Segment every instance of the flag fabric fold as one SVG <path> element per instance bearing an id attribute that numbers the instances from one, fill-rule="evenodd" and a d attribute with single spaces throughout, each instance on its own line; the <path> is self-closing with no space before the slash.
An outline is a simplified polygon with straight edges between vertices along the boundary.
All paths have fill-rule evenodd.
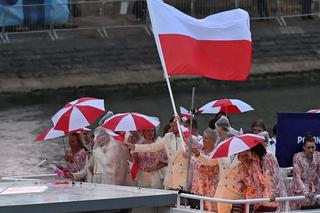
<path id="1" fill-rule="evenodd" d="M 130 170 L 130 174 L 132 181 L 136 181 L 135 180 L 140 169 L 140 165 L 138 163 L 134 163 L 128 160 Z"/>
<path id="2" fill-rule="evenodd" d="M 221 80 L 246 80 L 250 72 L 252 61 L 252 46 L 249 17 L 248 13 L 241 9 L 235 9 L 215 14 L 202 19 L 197 19 L 187 15 L 160 0 L 148 0 L 148 7 L 160 57 L 163 57 L 165 67 L 168 75 L 196 75 L 209 78 Z"/>

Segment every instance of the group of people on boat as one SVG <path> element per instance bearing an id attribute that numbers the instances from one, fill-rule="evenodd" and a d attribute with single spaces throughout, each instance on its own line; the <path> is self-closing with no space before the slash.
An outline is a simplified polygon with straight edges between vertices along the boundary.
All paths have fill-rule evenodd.
<path id="1" fill-rule="evenodd" d="M 197 122 L 193 120 L 191 141 L 183 135 L 180 137 L 178 123 L 187 128 L 190 126 L 190 120 L 173 117 L 164 128 L 162 137 L 159 136 L 159 129 L 146 129 L 134 132 L 118 133 L 124 135 L 121 141 L 104 128 L 99 127 L 93 132 L 74 133 L 69 135 L 69 143 L 70 149 L 66 152 L 64 157 L 65 163 L 63 168 L 65 176 L 76 181 L 82 181 L 107 184 L 124 185 L 172 190 L 178 190 L 182 187 L 189 190 L 194 194 L 211 197 L 229 199 L 269 198 L 271 202 L 256 203 L 251 207 L 250 212 L 271 212 L 280 211 L 285 208 L 284 203 L 275 201 L 276 197 L 303 195 L 307 198 L 302 201 L 290 201 L 290 209 L 299 209 L 316 207 L 320 205 L 320 201 L 313 197 L 320 193 L 320 154 L 316 149 L 316 145 L 314 139 L 310 133 L 306 135 L 302 151 L 293 156 L 293 165 L 292 180 L 287 183 L 275 156 L 276 127 L 270 138 L 263 120 L 259 119 L 252 124 L 251 133 L 263 136 L 266 140 L 250 149 L 228 157 L 210 159 L 216 146 L 227 139 L 243 133 L 234 129 L 225 113 L 220 112 L 211 121 L 201 136 L 198 132 Z M 224 203 L 205 202 L 205 210 L 221 213 L 243 211 L 243 206 Z M 191 161 L 188 153 L 192 153 Z"/>

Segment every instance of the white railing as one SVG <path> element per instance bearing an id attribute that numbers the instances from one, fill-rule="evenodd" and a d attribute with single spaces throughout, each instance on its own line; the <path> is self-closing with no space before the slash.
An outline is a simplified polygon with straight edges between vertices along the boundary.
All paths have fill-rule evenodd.
<path id="1" fill-rule="evenodd" d="M 9 43 L 9 34 L 36 33 L 47 32 L 52 40 L 60 40 L 58 33 L 65 31 L 88 30 L 95 30 L 102 37 L 108 37 L 107 30 L 114 28 L 118 29 L 122 27 L 144 27 L 147 31 L 149 23 L 147 7 L 145 0 L 80 0 L 73 0 L 66 4 L 57 3 L 36 5 L 20 5 L 4 6 L 0 4 L 0 37 L 5 43 Z M 307 4 L 300 0 L 217 0 L 164 0 L 169 4 L 177 8 L 183 12 L 198 18 L 202 18 L 214 13 L 235 8 L 241 8 L 248 11 L 252 20 L 259 19 L 277 19 L 280 25 L 286 25 L 285 18 L 299 16 L 320 15 L 320 0 L 312 0 L 311 4 Z M 29 18 L 34 16 L 38 17 L 37 19 Z M 10 13 L 15 14 L 15 17 L 9 15 Z"/>
<path id="2" fill-rule="evenodd" d="M 285 202 L 285 207 L 284 212 L 289 212 L 289 201 L 293 201 L 302 200 L 308 199 L 304 196 L 300 196 L 280 197 L 276 197 L 274 201 L 270 198 L 262 198 L 250 199 L 234 200 L 217 198 L 207 197 L 197 195 L 181 193 L 182 194 L 178 194 L 177 199 L 177 209 L 181 208 L 181 198 L 186 198 L 199 200 L 200 202 L 200 211 L 204 211 L 204 201 L 217 202 L 221 203 L 236 204 L 244 204 L 246 213 L 249 213 L 250 208 L 250 204 L 258 203 L 263 202 L 275 202 L 273 201 L 280 202 Z M 313 199 L 320 199 L 320 195 L 316 195 Z"/>

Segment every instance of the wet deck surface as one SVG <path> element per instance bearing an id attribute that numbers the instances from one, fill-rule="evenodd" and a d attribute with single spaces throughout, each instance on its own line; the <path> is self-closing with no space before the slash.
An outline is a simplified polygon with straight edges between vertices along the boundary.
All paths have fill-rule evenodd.
<path id="1" fill-rule="evenodd" d="M 150 207 L 158 207 L 171 205 L 176 203 L 176 193 L 171 191 L 152 189 L 145 189 L 134 187 L 118 186 L 97 184 L 85 183 L 75 183 L 62 181 L 42 181 L 38 184 L 34 184 L 29 182 L 20 182 L 11 188 L 10 191 L 14 190 L 17 194 L 4 194 L 0 195 L 0 212 L 47 212 L 83 212 L 109 210 Z M 9 184 L 2 181 L 0 185 L 1 190 Z M 29 190 L 33 192 L 27 193 L 19 193 L 20 190 L 26 192 Z"/>

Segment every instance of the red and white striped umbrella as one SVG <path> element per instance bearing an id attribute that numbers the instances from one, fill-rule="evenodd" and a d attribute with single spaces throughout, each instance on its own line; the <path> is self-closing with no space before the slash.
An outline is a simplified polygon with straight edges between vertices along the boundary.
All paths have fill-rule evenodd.
<path id="1" fill-rule="evenodd" d="M 221 111 L 227 113 L 233 113 L 244 112 L 254 110 L 250 105 L 238 99 L 220 99 L 208 103 L 200 108 L 199 111 L 202 113 L 215 114 L 220 112 Z"/>
<path id="2" fill-rule="evenodd" d="M 187 109 L 183 107 L 180 106 L 180 115 L 181 119 L 183 119 L 187 120 L 191 119 L 192 116 L 191 115 Z"/>
<path id="3" fill-rule="evenodd" d="M 51 118 L 54 124 L 54 129 L 63 131 L 67 132 L 71 132 L 88 126 L 94 122 L 105 110 L 104 103 L 104 99 L 99 99 L 88 97 L 84 97 L 68 103 Z"/>
<path id="4" fill-rule="evenodd" d="M 50 128 L 41 133 L 35 140 L 35 141 L 39 141 L 48 140 L 64 136 L 68 134 L 77 133 L 88 132 L 92 130 L 86 127 L 79 129 L 66 133 L 65 132 L 60 130 L 56 130 L 52 127 L 53 128 Z"/>
<path id="5" fill-rule="evenodd" d="M 54 128 L 50 128 L 46 130 L 38 136 L 35 140 L 36 141 L 40 141 L 52 139 L 64 136 L 65 135 L 64 131 L 58 130 L 52 129 Z"/>
<path id="6" fill-rule="evenodd" d="M 243 134 L 243 135 L 230 138 L 220 143 L 215 149 L 212 156 L 212 159 L 217 158 L 232 156 L 233 155 L 249 149 L 260 143 L 264 141 L 265 139 L 264 137 L 253 134 Z"/>
<path id="7" fill-rule="evenodd" d="M 306 112 L 310 113 L 320 113 L 320 109 L 313 109 Z"/>
<path id="8" fill-rule="evenodd" d="M 151 128 L 154 128 L 160 124 L 160 122 L 154 118 L 149 116 L 137 113 L 121 113 L 113 116 L 107 119 L 102 126 L 103 127 L 110 130 L 117 132 L 118 131 L 134 131 Z"/>

